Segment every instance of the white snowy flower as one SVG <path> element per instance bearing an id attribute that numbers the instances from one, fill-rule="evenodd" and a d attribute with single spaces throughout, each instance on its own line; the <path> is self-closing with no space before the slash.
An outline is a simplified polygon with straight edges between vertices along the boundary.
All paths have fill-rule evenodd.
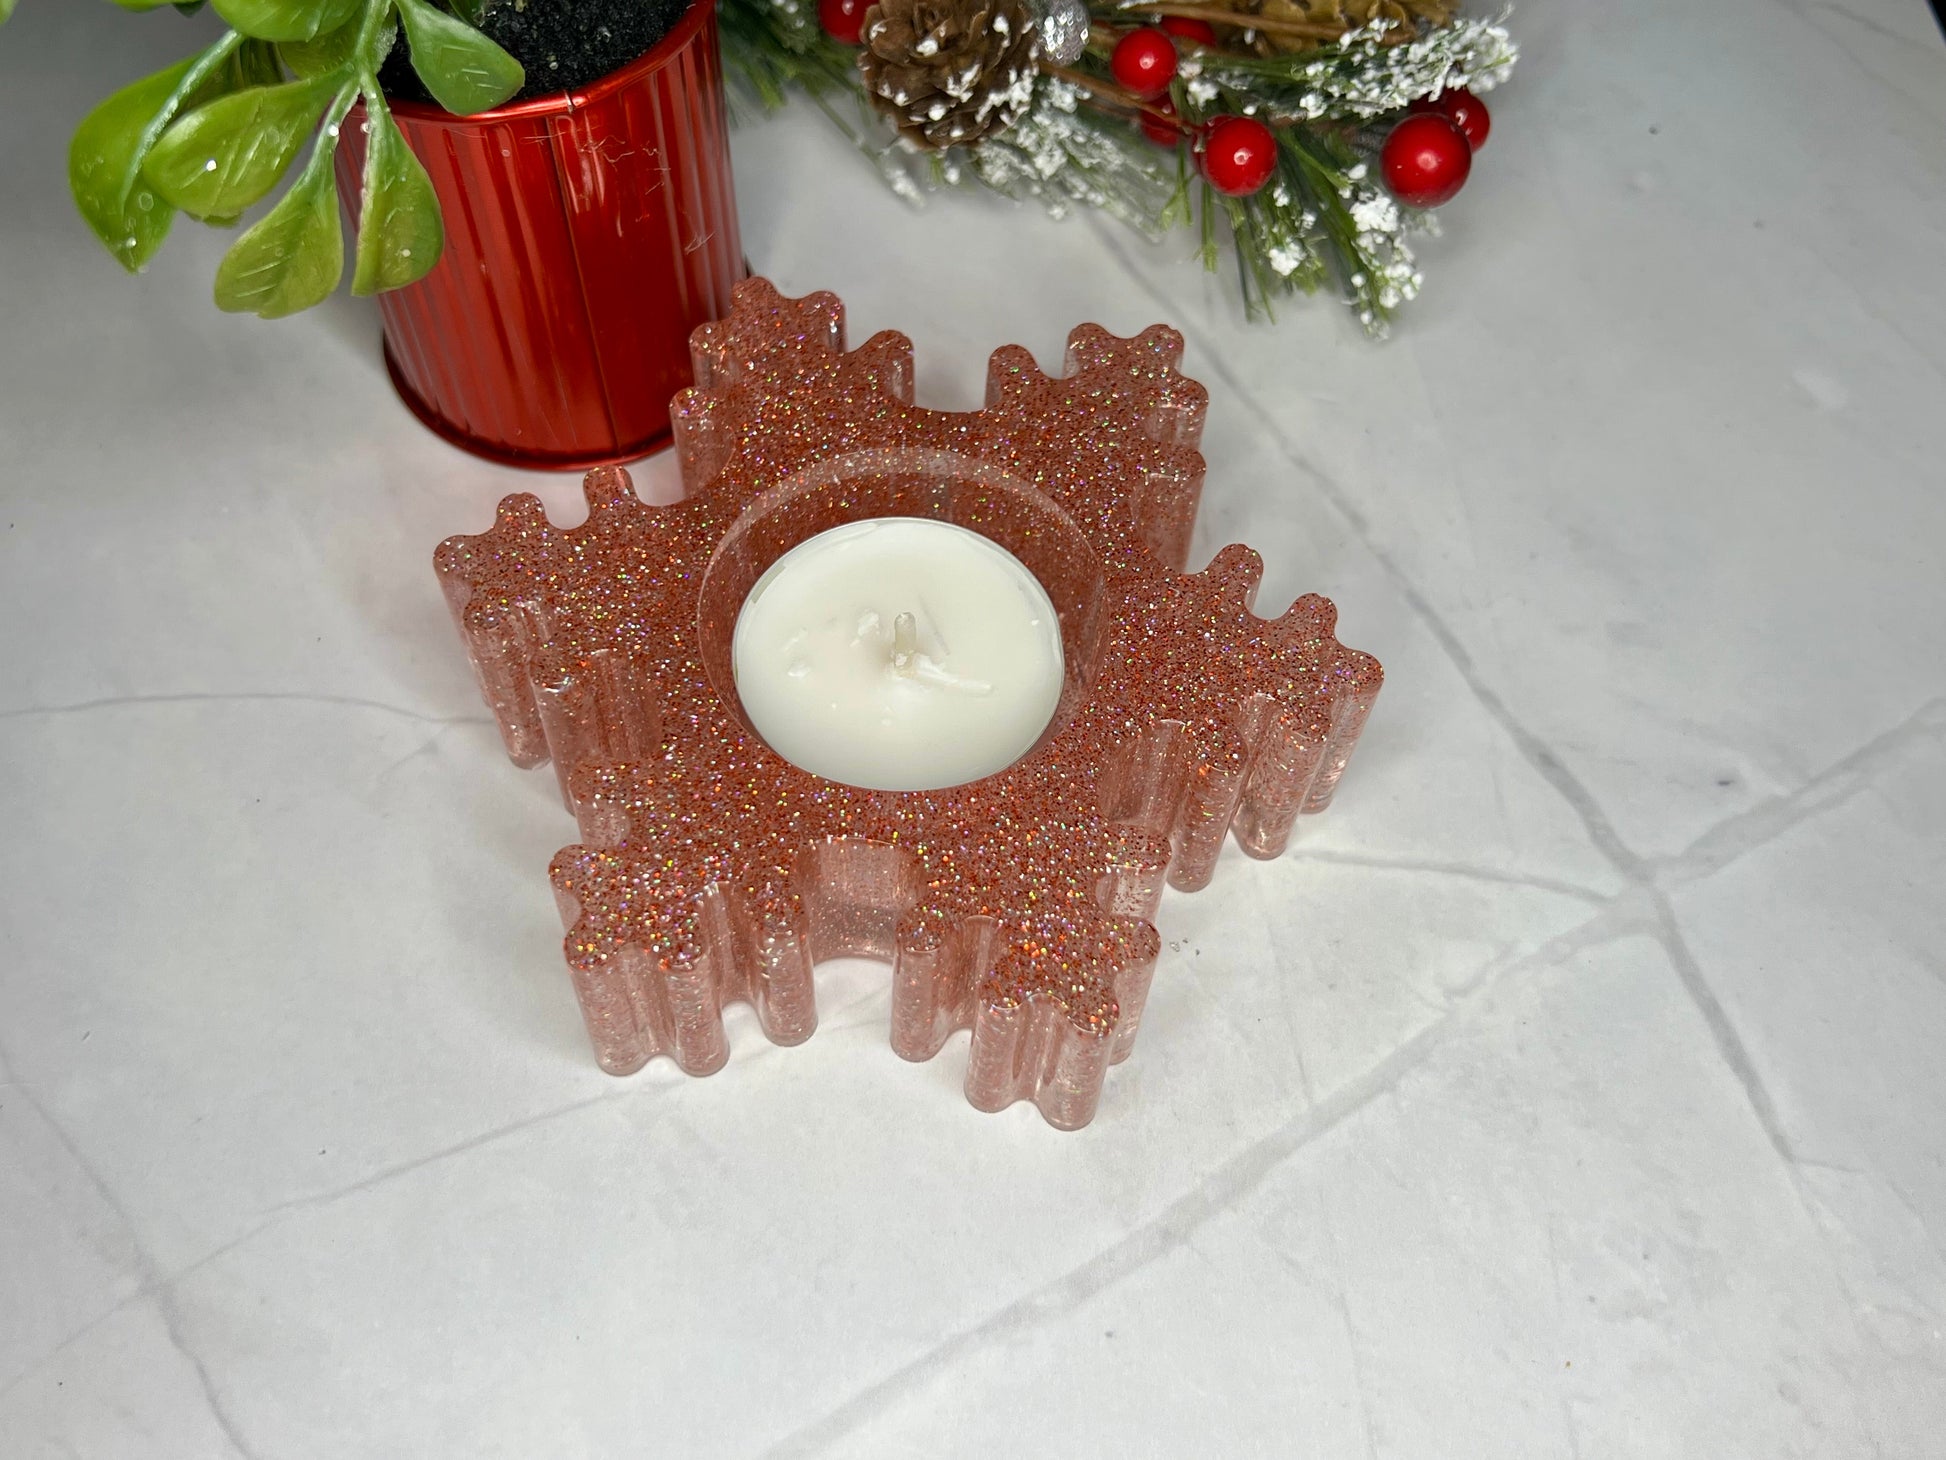
<path id="1" fill-rule="evenodd" d="M 1306 265 L 1309 255 L 1300 243 L 1293 241 L 1270 249 L 1266 254 L 1267 261 L 1274 272 L 1287 279 Z"/>
<path id="2" fill-rule="evenodd" d="M 1393 199 L 1383 193 L 1371 192 L 1353 202 L 1350 213 L 1354 226 L 1362 233 L 1392 234 L 1398 231 L 1400 224 L 1399 211 Z"/>
<path id="3" fill-rule="evenodd" d="M 1044 84 L 1042 90 L 1043 98 L 1053 107 L 1063 112 L 1074 113 L 1078 102 L 1078 88 L 1071 83 L 1058 78 L 1049 78 Z"/>

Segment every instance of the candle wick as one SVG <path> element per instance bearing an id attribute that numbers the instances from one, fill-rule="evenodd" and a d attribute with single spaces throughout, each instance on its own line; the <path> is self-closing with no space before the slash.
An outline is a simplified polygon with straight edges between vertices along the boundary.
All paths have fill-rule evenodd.
<path id="1" fill-rule="evenodd" d="M 893 635 L 892 666 L 896 674 L 910 678 L 918 673 L 919 651 L 915 616 L 910 613 L 900 613 L 894 618 Z"/>

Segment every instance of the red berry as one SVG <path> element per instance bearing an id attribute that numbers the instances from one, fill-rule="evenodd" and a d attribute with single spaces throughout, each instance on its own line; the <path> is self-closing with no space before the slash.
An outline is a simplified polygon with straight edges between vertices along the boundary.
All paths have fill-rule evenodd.
<path id="1" fill-rule="evenodd" d="M 1115 77 L 1127 90 L 1144 99 L 1156 98 L 1166 91 L 1177 69 L 1177 54 L 1173 43 L 1160 30 L 1145 28 L 1129 32 L 1118 41 L 1111 55 L 1110 66 Z"/>
<path id="2" fill-rule="evenodd" d="M 1145 136 L 1156 145 L 1167 148 L 1175 148 L 1184 140 L 1185 132 L 1178 119 L 1178 114 L 1172 102 L 1165 98 L 1153 103 L 1139 115 L 1139 125 Z"/>
<path id="3" fill-rule="evenodd" d="M 1407 116 L 1394 127 L 1381 150 L 1381 165 L 1387 185 L 1399 200 L 1417 209 L 1437 207 L 1456 195 L 1467 179 L 1471 165 L 1471 149 L 1458 125 L 1443 114 L 1421 113 Z"/>
<path id="4" fill-rule="evenodd" d="M 1484 145 L 1491 131 L 1491 116 L 1486 104 L 1471 92 L 1462 88 L 1448 88 L 1436 97 L 1422 98 L 1412 103 L 1409 110 L 1414 113 L 1444 114 L 1460 128 L 1472 150 L 1477 151 Z"/>
<path id="5" fill-rule="evenodd" d="M 873 0 L 819 0 L 818 13 L 821 26 L 831 38 L 845 45 L 859 45 L 865 14 Z"/>
<path id="6" fill-rule="evenodd" d="M 1168 34 L 1205 46 L 1214 47 L 1218 41 L 1212 24 L 1200 19 L 1176 16 L 1164 16 L 1159 23 L 1161 29 Z"/>
<path id="7" fill-rule="evenodd" d="M 1208 130 L 1203 157 L 1203 171 L 1213 187 L 1227 196 L 1240 197 L 1253 194 L 1263 187 L 1275 170 L 1277 146 L 1274 135 L 1264 123 L 1250 117 L 1228 116 L 1216 120 Z"/>

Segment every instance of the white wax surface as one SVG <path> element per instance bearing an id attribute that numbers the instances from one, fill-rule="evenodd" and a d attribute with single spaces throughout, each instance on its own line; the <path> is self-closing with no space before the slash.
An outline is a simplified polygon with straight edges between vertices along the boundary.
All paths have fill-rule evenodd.
<path id="1" fill-rule="evenodd" d="M 1033 746 L 1053 716 L 1063 683 L 1063 654 L 1056 611 L 1037 579 L 1018 559 L 984 536 L 947 523 L 920 518 L 881 518 L 841 526 L 803 542 L 779 559 L 752 588 L 738 617 L 731 649 L 738 692 L 753 727 L 775 751 L 803 769 L 848 784 L 884 790 L 920 790 L 958 785 L 1003 770 Z M 911 651 L 900 662 L 894 642 L 899 616 L 911 615 Z"/>

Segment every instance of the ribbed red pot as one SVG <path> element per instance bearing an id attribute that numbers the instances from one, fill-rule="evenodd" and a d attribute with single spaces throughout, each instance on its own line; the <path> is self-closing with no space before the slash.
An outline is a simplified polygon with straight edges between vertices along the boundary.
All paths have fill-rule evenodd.
<path id="1" fill-rule="evenodd" d="M 668 440 L 670 397 L 691 381 L 687 338 L 694 327 L 729 313 L 731 288 L 744 272 L 733 193 L 713 0 L 696 0 L 669 35 L 641 59 L 587 87 L 458 118 L 430 104 L 395 102 L 392 112 L 439 194 L 447 234 L 443 256 L 423 281 L 379 296 L 388 369 L 402 399 L 428 426 L 462 447 L 499 461 L 536 467 L 577 468 L 640 457 Z M 341 195 L 354 207 L 363 165 L 361 116 L 354 112 L 337 157 Z"/>

